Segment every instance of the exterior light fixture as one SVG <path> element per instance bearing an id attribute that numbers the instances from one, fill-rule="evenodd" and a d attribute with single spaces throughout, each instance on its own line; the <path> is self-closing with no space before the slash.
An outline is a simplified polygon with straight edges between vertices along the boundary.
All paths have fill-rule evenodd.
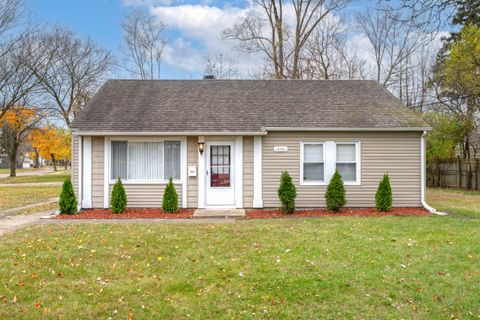
<path id="1" fill-rule="evenodd" d="M 205 143 L 203 142 L 198 142 L 198 148 L 200 155 L 202 155 L 204 151 Z"/>

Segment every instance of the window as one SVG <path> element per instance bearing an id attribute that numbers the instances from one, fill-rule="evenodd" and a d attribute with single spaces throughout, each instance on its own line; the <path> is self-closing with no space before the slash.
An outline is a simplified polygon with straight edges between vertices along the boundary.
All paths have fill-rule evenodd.
<path id="1" fill-rule="evenodd" d="M 165 180 L 171 177 L 174 179 L 180 179 L 180 167 L 181 163 L 180 158 L 180 141 L 112 141 L 111 146 L 111 178 L 116 179 L 119 177 L 126 180 L 154 180 Z"/>
<path id="2" fill-rule="evenodd" d="M 357 182 L 357 170 L 356 147 L 356 143 L 336 143 L 336 168 L 339 172 L 343 178 L 344 182 Z"/>
<path id="3" fill-rule="evenodd" d="M 303 148 L 302 181 L 307 182 L 324 182 L 324 143 L 304 143 Z"/>

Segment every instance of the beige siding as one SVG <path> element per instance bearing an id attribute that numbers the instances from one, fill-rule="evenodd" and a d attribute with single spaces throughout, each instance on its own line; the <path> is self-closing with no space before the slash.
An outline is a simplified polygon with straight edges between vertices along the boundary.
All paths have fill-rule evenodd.
<path id="1" fill-rule="evenodd" d="M 127 207 L 148 208 L 156 208 L 161 207 L 162 203 L 162 199 L 165 187 L 165 184 L 123 184 L 127 195 Z M 178 195 L 178 204 L 181 208 L 182 191 L 181 184 L 174 184 Z M 111 193 L 113 186 L 111 183 L 109 192 Z"/>
<path id="2" fill-rule="evenodd" d="M 197 167 L 197 177 L 187 177 L 187 207 L 192 208 L 196 208 L 198 205 L 198 171 L 199 173 L 198 166 L 198 148 L 197 144 L 198 140 L 198 137 L 188 137 L 187 142 L 187 160 L 188 166 L 193 166 Z"/>
<path id="3" fill-rule="evenodd" d="M 264 207 L 276 207 L 280 205 L 278 201 L 277 192 L 279 181 L 282 170 L 288 170 L 297 188 L 297 196 L 296 203 L 297 207 L 325 207 L 324 194 L 326 186 L 311 186 L 299 185 L 300 179 L 300 141 L 361 141 L 361 186 L 346 186 L 348 206 L 353 207 L 374 207 L 374 196 L 379 182 L 385 172 L 389 173 L 392 186 L 394 206 L 421 206 L 420 155 L 421 133 L 417 132 L 363 132 L 316 133 L 308 132 L 273 132 L 264 137 L 262 150 L 263 156 L 263 197 Z M 273 153 L 274 146 L 288 146 L 288 153 Z"/>
<path id="4" fill-rule="evenodd" d="M 253 203 L 253 137 L 244 137 L 243 142 L 243 206 L 246 208 L 251 208 Z"/>
<path id="5" fill-rule="evenodd" d="M 78 184 L 79 182 L 78 178 L 79 176 L 79 164 L 78 160 L 79 152 L 79 139 L 81 139 L 77 136 L 72 135 L 72 140 L 71 161 L 71 178 L 75 195 L 76 195 L 78 203 L 80 201 L 79 196 Z"/>
<path id="6" fill-rule="evenodd" d="M 92 206 L 95 208 L 103 208 L 104 204 L 104 137 L 92 137 Z"/>

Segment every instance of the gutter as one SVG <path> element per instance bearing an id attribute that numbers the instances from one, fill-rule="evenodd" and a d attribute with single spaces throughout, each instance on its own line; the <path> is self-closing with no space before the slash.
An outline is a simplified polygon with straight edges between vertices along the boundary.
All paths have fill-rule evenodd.
<path id="1" fill-rule="evenodd" d="M 426 187 L 426 170 L 425 166 L 426 160 L 426 139 L 427 131 L 423 131 L 423 133 L 421 137 L 421 203 L 423 207 L 431 213 L 438 215 L 444 216 L 448 214 L 447 213 L 438 211 L 437 210 L 426 203 L 425 197 L 426 191 L 425 193 Z"/>

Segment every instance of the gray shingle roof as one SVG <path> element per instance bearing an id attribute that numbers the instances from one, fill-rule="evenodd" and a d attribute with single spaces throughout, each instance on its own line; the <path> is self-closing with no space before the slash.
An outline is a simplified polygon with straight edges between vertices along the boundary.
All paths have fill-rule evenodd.
<path id="1" fill-rule="evenodd" d="M 308 128 L 361 128 L 368 129 L 417 128 L 428 127 L 424 121 L 375 81 L 355 80 L 220 80 L 108 80 L 90 102 L 79 114 L 71 126 L 74 130 L 86 132 L 186 132 L 260 132 L 269 127 Z"/>

